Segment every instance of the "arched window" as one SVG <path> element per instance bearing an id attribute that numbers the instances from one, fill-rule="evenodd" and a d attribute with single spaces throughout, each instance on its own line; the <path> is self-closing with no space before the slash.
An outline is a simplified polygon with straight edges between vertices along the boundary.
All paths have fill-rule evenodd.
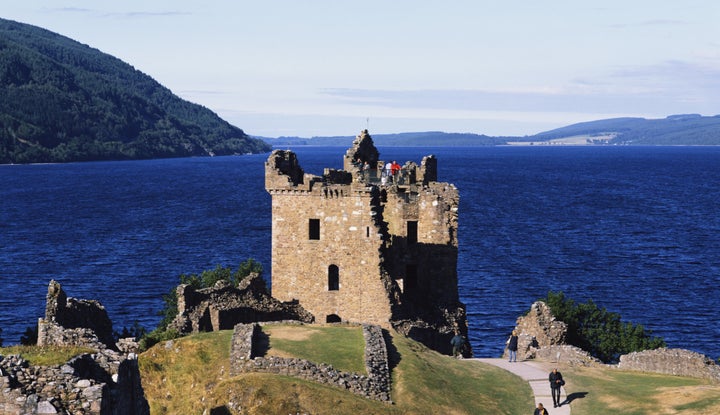
<path id="1" fill-rule="evenodd" d="M 333 264 L 328 267 L 328 291 L 334 291 L 339 290 L 339 270 L 338 266 Z"/>
<path id="2" fill-rule="evenodd" d="M 334 314 L 331 314 L 326 316 L 326 323 L 339 323 L 342 321 L 340 317 L 338 315 Z"/>

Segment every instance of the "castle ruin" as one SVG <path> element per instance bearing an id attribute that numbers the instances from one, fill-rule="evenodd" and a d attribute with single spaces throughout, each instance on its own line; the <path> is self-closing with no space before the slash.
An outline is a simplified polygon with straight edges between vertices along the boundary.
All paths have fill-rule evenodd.
<path id="1" fill-rule="evenodd" d="M 265 163 L 265 186 L 272 198 L 272 296 L 282 301 L 297 301 L 320 322 L 348 322 L 374 324 L 386 328 L 392 328 L 443 353 L 450 353 L 449 341 L 456 329 L 467 337 L 465 306 L 459 301 L 456 268 L 458 251 L 457 228 L 459 195 L 454 185 L 437 181 L 437 159 L 432 155 L 424 157 L 420 164 L 409 161 L 392 172 L 386 171 L 370 135 L 366 130 L 360 133 L 343 156 L 343 170 L 326 168 L 322 176 L 305 173 L 292 150 L 274 150 Z"/>

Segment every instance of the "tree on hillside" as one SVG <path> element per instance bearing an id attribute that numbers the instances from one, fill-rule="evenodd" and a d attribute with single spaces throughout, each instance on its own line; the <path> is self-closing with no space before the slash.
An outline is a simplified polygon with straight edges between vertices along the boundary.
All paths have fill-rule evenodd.
<path id="1" fill-rule="evenodd" d="M 621 317 L 618 313 L 609 312 L 606 308 L 600 308 L 591 299 L 586 303 L 578 303 L 565 297 L 564 293 L 550 291 L 545 299 L 542 299 L 550 308 L 556 318 L 568 324 L 567 342 L 588 352 L 593 356 L 607 363 L 612 362 L 617 362 L 620 356 L 631 352 L 666 347 L 665 341 L 661 338 L 653 337 L 650 330 L 646 330 L 642 325 L 622 322 Z"/>

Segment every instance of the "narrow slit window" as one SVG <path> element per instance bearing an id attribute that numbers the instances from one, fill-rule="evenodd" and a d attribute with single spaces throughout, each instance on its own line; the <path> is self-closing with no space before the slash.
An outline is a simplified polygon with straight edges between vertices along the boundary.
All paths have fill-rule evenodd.
<path id="1" fill-rule="evenodd" d="M 417 221 L 408 221 L 407 224 L 407 240 L 408 244 L 416 244 L 418 241 L 418 225 Z"/>
<path id="2" fill-rule="evenodd" d="M 310 219 L 309 222 L 309 239 L 312 240 L 319 240 L 320 238 L 320 220 L 318 219 Z"/>
<path id="3" fill-rule="evenodd" d="M 328 291 L 335 291 L 339 290 L 339 267 L 335 265 L 330 265 L 328 268 Z"/>

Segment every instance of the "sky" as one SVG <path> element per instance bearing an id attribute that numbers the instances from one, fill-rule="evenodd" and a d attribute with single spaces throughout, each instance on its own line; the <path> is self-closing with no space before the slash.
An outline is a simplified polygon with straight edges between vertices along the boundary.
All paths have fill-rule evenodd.
<path id="1" fill-rule="evenodd" d="M 672 114 L 720 115 L 720 2 L 716 0 L 544 0 L 467 1 L 385 0 L 280 0 L 244 1 L 134 0 L 114 1 L 92 0 L 3 1 L 0 17 L 45 28 L 117 57 L 158 81 L 183 99 L 205 106 L 254 137 L 353 135 L 368 127 L 372 134 L 427 131 L 464 132 L 497 136 L 530 135 L 579 122 L 618 117 L 663 118 Z"/>

